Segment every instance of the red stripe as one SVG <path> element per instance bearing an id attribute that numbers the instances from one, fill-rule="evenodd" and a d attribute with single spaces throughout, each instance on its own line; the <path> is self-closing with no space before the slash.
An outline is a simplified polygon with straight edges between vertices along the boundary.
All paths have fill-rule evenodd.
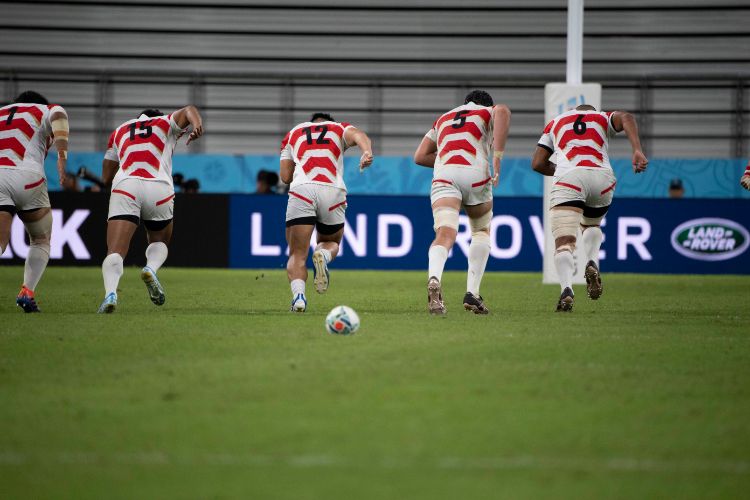
<path id="1" fill-rule="evenodd" d="M 153 175 L 145 169 L 141 168 L 139 168 L 128 174 L 130 176 L 146 178 L 152 179 L 156 177 Z"/>
<path id="2" fill-rule="evenodd" d="M 592 156 L 596 158 L 601 161 L 603 161 L 603 156 L 601 152 L 590 146 L 575 146 L 566 151 L 566 156 L 570 161 L 576 156 L 582 155 L 585 156 Z"/>
<path id="3" fill-rule="evenodd" d="M 155 134 L 151 134 L 148 138 L 144 138 L 138 135 L 135 136 L 135 140 L 131 141 L 128 137 L 119 147 L 120 157 L 124 157 L 126 152 L 130 147 L 134 145 L 151 144 L 158 150 L 160 154 L 163 152 L 165 145 L 163 141 Z"/>
<path id="4" fill-rule="evenodd" d="M 0 119 L 10 114 L 10 110 L 15 107 L 17 107 L 16 114 L 27 113 L 31 114 L 35 118 L 37 122 L 41 121 L 44 112 L 35 106 L 19 106 L 11 105 L 0 111 Z"/>
<path id="5" fill-rule="evenodd" d="M 25 190 L 32 189 L 36 187 L 37 187 L 43 183 L 44 183 L 45 179 L 43 178 L 42 177 L 39 181 L 25 185 L 24 188 Z"/>
<path id="6" fill-rule="evenodd" d="M 175 195 L 174 193 L 169 196 L 161 200 L 157 201 L 155 205 L 158 206 L 159 206 L 166 203 L 172 199 L 173 199 Z"/>
<path id="7" fill-rule="evenodd" d="M 12 159 L 8 157 L 4 156 L 0 157 L 0 166 L 11 166 L 16 167 L 17 165 Z"/>
<path id="8" fill-rule="evenodd" d="M 289 195 L 290 195 L 302 200 L 312 205 L 313 205 L 313 202 L 309 199 L 305 197 L 294 192 L 291 192 L 290 190 Z"/>
<path id="9" fill-rule="evenodd" d="M 16 138 L 12 137 L 0 139 L 0 150 L 11 150 L 14 152 L 22 159 L 24 158 L 26 149 Z"/>
<path id="10" fill-rule="evenodd" d="M 329 211 L 332 211 L 341 206 L 346 205 L 346 200 L 343 201 L 334 205 L 329 208 Z"/>
<path id="11" fill-rule="evenodd" d="M 330 140 L 330 142 L 325 144 L 318 144 L 315 142 L 308 144 L 305 140 L 301 143 L 297 152 L 297 157 L 302 158 L 306 152 L 311 151 L 327 150 L 331 152 L 337 159 L 341 154 L 341 150 L 337 145 L 334 140 Z"/>
<path id="12" fill-rule="evenodd" d="M 484 185 L 488 183 L 491 179 L 491 177 L 488 177 L 488 178 L 482 181 L 475 183 L 474 183 L 470 186 L 475 187 L 479 187 Z"/>
<path id="13" fill-rule="evenodd" d="M 554 130 L 554 134 L 557 135 L 561 128 L 570 123 L 574 122 L 583 114 L 582 122 L 593 122 L 597 123 L 602 126 L 604 130 L 607 130 L 608 123 L 606 118 L 597 113 L 579 113 L 567 116 L 559 120 L 555 125 Z"/>
<path id="14" fill-rule="evenodd" d="M 576 165 L 578 167 L 593 167 L 602 168 L 602 165 L 587 159 L 579 161 Z"/>
<path id="15" fill-rule="evenodd" d="M 575 190 L 579 192 L 582 192 L 582 189 L 580 187 L 570 184 L 562 182 L 556 182 L 555 185 L 559 185 L 565 187 Z"/>
<path id="16" fill-rule="evenodd" d="M 314 181 L 327 183 L 331 184 L 334 182 L 323 174 L 317 174 L 312 180 Z"/>
<path id="17" fill-rule="evenodd" d="M 466 122 L 462 127 L 458 128 L 454 128 L 448 125 L 444 126 L 441 131 L 438 138 L 438 144 L 441 144 L 446 136 L 451 135 L 462 133 L 468 133 L 475 137 L 478 141 L 482 138 L 482 133 L 477 125 L 471 122 Z"/>
<path id="18" fill-rule="evenodd" d="M 311 137 L 313 138 L 313 142 L 310 146 L 315 145 L 318 137 L 323 131 L 316 128 L 324 124 L 328 130 L 324 139 L 331 139 L 330 133 L 342 138 L 344 129 L 337 123 L 331 123 L 319 124 L 315 123 L 315 124 L 297 128 L 291 135 L 289 141 L 292 145 L 294 147 L 300 137 L 306 134 L 305 131 L 306 128 L 311 128 Z"/>
<path id="19" fill-rule="evenodd" d="M 455 155 L 443 163 L 445 165 L 456 165 L 469 166 L 471 165 L 469 161 L 463 157 L 459 155 Z"/>
<path id="20" fill-rule="evenodd" d="M 149 124 L 153 127 L 159 128 L 163 131 L 165 135 L 169 135 L 168 134 L 170 128 L 169 121 L 163 118 L 153 119 Z"/>
<path id="21" fill-rule="evenodd" d="M 431 182 L 433 183 L 437 183 L 435 182 L 442 183 L 443 183 L 451 185 L 453 184 L 452 182 L 447 180 L 441 179 L 435 179 Z"/>
<path id="22" fill-rule="evenodd" d="M 136 197 L 130 193 L 122 190 L 117 189 L 113 189 L 112 192 L 114 194 L 120 194 L 128 197 L 134 200 L 136 200 Z"/>
<path id="23" fill-rule="evenodd" d="M 591 140 L 601 147 L 604 143 L 604 139 L 598 130 L 593 128 L 588 128 L 583 134 L 577 135 L 572 129 L 565 132 L 558 141 L 560 149 L 564 149 L 570 141 L 580 141 Z"/>
<path id="24" fill-rule="evenodd" d="M 470 144 L 467 140 L 463 139 L 459 140 L 450 140 L 445 143 L 441 148 L 439 157 L 442 158 L 447 154 L 452 151 L 464 151 L 476 156 L 476 148 Z"/>
<path id="25" fill-rule="evenodd" d="M 337 174 L 336 167 L 332 160 L 327 157 L 309 157 L 302 166 L 304 173 L 307 174 L 314 168 L 322 168 L 330 172 L 334 177 Z"/>
<path id="26" fill-rule="evenodd" d="M 614 189 L 616 184 L 616 181 L 609 186 L 609 187 L 602 191 L 601 192 L 600 194 L 603 195 L 610 191 Z"/>
<path id="27" fill-rule="evenodd" d="M 159 166 L 159 161 L 152 152 L 146 150 L 142 151 L 135 151 L 129 154 L 127 158 L 122 165 L 122 169 L 126 170 L 132 165 L 137 162 L 140 163 L 145 163 L 149 165 L 158 170 Z"/>
<path id="28" fill-rule="evenodd" d="M 21 131 L 28 139 L 32 138 L 35 132 L 31 124 L 23 118 L 14 118 L 9 125 L 6 120 L 0 120 L 0 131 L 7 131 L 17 129 Z"/>

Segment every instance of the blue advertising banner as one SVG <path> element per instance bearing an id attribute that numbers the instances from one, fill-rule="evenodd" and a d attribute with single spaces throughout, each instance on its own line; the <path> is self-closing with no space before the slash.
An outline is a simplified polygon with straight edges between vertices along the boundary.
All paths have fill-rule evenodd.
<path id="1" fill-rule="evenodd" d="M 604 239 L 601 256 L 602 270 L 612 272 L 657 273 L 750 273 L 750 234 L 750 200 L 645 199 L 616 199 L 603 225 Z M 429 198 L 409 196 L 395 197 L 350 195 L 346 218 L 347 222 L 341 253 L 333 265 L 342 269 L 427 269 L 427 248 L 434 237 Z M 284 268 L 286 261 L 285 226 L 286 196 L 231 195 L 230 200 L 230 232 L 229 265 L 235 268 Z M 487 269 L 494 271 L 540 271 L 542 267 L 543 235 L 541 198 L 501 198 L 496 199 L 491 226 L 491 253 Z M 466 270 L 470 232 L 467 219 L 462 215 L 457 242 L 447 263 L 447 269 Z"/>

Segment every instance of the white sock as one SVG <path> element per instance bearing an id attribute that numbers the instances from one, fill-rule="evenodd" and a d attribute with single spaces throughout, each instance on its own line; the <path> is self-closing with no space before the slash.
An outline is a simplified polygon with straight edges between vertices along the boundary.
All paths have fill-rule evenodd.
<path id="1" fill-rule="evenodd" d="M 323 255 L 325 260 L 326 264 L 330 263 L 332 259 L 332 255 L 330 251 L 326 249 L 319 245 L 316 249 L 318 251 Z"/>
<path id="2" fill-rule="evenodd" d="M 574 260 L 573 255 L 570 251 L 566 250 L 561 252 L 556 253 L 554 259 L 556 268 L 561 286 L 561 291 L 567 288 L 572 288 L 572 280 L 574 269 Z"/>
<path id="3" fill-rule="evenodd" d="M 40 280 L 49 260 L 50 247 L 49 243 L 41 244 L 31 243 L 25 263 L 24 276 L 24 286 L 33 291 Z"/>
<path id="4" fill-rule="evenodd" d="M 603 235 L 600 227 L 587 227 L 582 234 L 581 241 L 587 261 L 593 260 L 599 266 L 599 253 Z"/>
<path id="5" fill-rule="evenodd" d="M 445 263 L 448 257 L 448 249 L 439 245 L 434 245 L 430 247 L 428 254 L 429 261 L 428 268 L 428 279 L 434 276 L 440 281 L 441 281 Z"/>
<path id="6" fill-rule="evenodd" d="M 490 251 L 490 246 L 488 242 L 477 238 L 472 238 L 469 248 L 468 263 L 467 290 L 475 295 L 479 295 L 479 290 L 482 278 L 484 274 Z"/>
<path id="7" fill-rule="evenodd" d="M 151 268 L 155 272 L 157 272 L 166 260 L 168 255 L 168 248 L 166 244 L 162 242 L 156 242 L 149 245 L 145 251 L 145 255 L 147 259 L 147 266 Z"/>
<path id="8" fill-rule="evenodd" d="M 305 281 L 301 279 L 295 279 L 290 282 L 293 298 L 300 294 L 305 294 Z"/>
<path id="9" fill-rule="evenodd" d="M 111 293 L 116 293 L 120 278 L 123 273 L 123 259 L 121 255 L 116 253 L 114 253 L 107 256 L 102 263 L 102 269 L 105 291 L 105 297 Z"/>

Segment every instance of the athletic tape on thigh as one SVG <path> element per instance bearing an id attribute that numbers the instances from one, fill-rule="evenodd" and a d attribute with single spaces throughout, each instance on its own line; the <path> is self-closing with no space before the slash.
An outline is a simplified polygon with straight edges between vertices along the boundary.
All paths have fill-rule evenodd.
<path id="1" fill-rule="evenodd" d="M 485 229 L 488 229 L 493 216 L 492 209 L 485 214 L 475 219 L 470 219 L 469 221 L 472 234 L 480 232 L 484 232 Z"/>
<path id="2" fill-rule="evenodd" d="M 33 222 L 25 223 L 26 229 L 30 236 L 30 240 L 45 239 L 49 239 L 51 235 L 52 221 L 52 217 L 51 212 L 47 212 L 41 219 Z"/>
<path id="3" fill-rule="evenodd" d="M 600 226 L 603 218 L 603 216 L 594 218 L 590 218 L 583 216 L 582 215 L 581 221 L 581 225 L 586 226 Z"/>
<path id="4" fill-rule="evenodd" d="M 447 207 L 440 207 L 433 209 L 434 227 L 435 230 L 441 227 L 449 227 L 457 231 L 458 227 L 459 214 L 456 209 Z"/>
<path id="5" fill-rule="evenodd" d="M 576 237 L 582 214 L 576 211 L 570 210 L 551 210 L 550 217 L 551 227 L 551 231 L 555 239 L 566 236 Z"/>

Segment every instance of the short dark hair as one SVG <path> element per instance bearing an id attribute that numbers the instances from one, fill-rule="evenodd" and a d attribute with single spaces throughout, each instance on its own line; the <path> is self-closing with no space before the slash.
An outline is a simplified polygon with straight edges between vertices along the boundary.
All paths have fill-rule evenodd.
<path id="1" fill-rule="evenodd" d="M 146 109 L 140 112 L 138 116 L 145 115 L 152 118 L 165 115 L 159 109 L 153 108 L 149 108 L 151 109 Z"/>
<path id="2" fill-rule="evenodd" d="M 587 104 L 581 104 L 576 107 L 576 110 L 587 111 L 585 110 L 596 111 L 596 109 L 593 105 Z"/>
<path id="3" fill-rule="evenodd" d="M 481 90 L 474 90 L 466 95 L 464 104 L 467 104 L 471 102 L 483 106 L 490 107 L 494 105 L 494 102 L 490 94 L 485 91 Z"/>
<path id="4" fill-rule="evenodd" d="M 335 120 L 330 114 L 321 112 L 317 112 L 312 115 L 310 121 L 313 122 L 317 120 L 320 119 L 327 121 L 335 122 Z"/>
<path id="5" fill-rule="evenodd" d="M 24 91 L 15 98 L 14 103 L 32 103 L 45 105 L 49 104 L 48 100 L 40 94 L 34 91 Z"/>

